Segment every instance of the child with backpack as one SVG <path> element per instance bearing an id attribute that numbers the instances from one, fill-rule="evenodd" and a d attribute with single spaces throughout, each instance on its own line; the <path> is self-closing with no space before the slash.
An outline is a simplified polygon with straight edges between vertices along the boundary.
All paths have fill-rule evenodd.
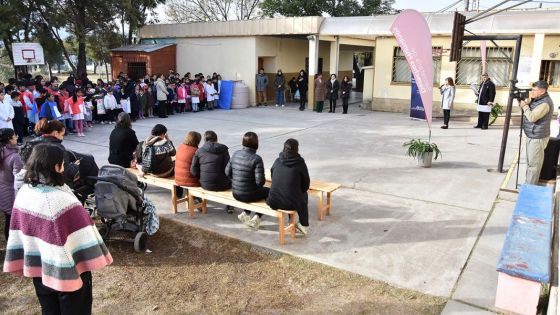
<path id="1" fill-rule="evenodd" d="M 114 124 L 114 115 L 115 111 L 117 108 L 117 101 L 114 95 L 113 96 L 114 91 L 110 87 L 103 99 L 103 106 L 106 112 L 106 116 L 109 124 Z"/>

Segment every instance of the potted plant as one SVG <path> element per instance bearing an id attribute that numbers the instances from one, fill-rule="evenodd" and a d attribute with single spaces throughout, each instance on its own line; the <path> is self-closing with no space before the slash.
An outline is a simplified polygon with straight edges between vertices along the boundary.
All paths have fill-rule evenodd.
<path id="1" fill-rule="evenodd" d="M 408 147 L 407 150 L 407 155 L 412 157 L 416 159 L 418 165 L 427 168 L 431 167 L 432 163 L 432 157 L 436 160 L 441 154 L 441 152 L 436 144 L 424 141 L 420 139 L 413 139 L 403 144 L 404 147 Z M 435 157 L 433 156 L 435 152 Z"/>

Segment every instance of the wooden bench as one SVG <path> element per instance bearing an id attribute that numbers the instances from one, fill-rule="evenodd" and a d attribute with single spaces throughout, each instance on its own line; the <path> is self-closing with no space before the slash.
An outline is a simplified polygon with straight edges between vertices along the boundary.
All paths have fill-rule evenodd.
<path id="1" fill-rule="evenodd" d="M 131 172 L 137 176 L 138 180 L 144 183 L 171 190 L 171 195 L 172 209 L 174 214 L 176 214 L 178 210 L 178 205 L 188 201 L 188 197 L 178 198 L 175 187 L 177 186 L 175 183 L 174 177 L 162 178 L 153 175 L 147 174 L 142 173 L 142 172 L 135 168 L 128 168 L 127 170 Z"/>
<path id="2" fill-rule="evenodd" d="M 236 200 L 233 196 L 231 190 L 216 192 L 206 190 L 200 187 L 188 187 L 188 208 L 190 216 L 194 217 L 195 213 L 195 209 L 200 209 L 202 213 L 206 213 L 207 209 L 207 201 L 213 201 L 222 204 L 275 217 L 278 219 L 279 241 L 280 245 L 284 245 L 286 232 L 290 233 L 290 235 L 294 240 L 296 229 L 296 218 L 297 212 L 293 210 L 273 210 L 263 201 L 247 203 Z M 285 227 L 285 221 L 287 216 L 289 219 L 289 223 L 287 227 Z M 198 197 L 203 200 L 197 203 L 194 197 Z"/>
<path id="3" fill-rule="evenodd" d="M 553 193 L 551 188 L 532 185 L 523 185 L 520 190 L 510 225 L 508 229 L 497 267 L 498 275 L 498 283 L 496 295 L 495 306 L 501 309 L 520 314 L 536 314 L 542 286 L 550 283 L 551 248 L 552 232 Z"/>
<path id="4" fill-rule="evenodd" d="M 323 220 L 325 215 L 330 215 L 332 207 L 332 201 L 331 196 L 334 191 L 341 187 L 341 184 L 335 183 L 325 182 L 317 180 L 310 180 L 310 187 L 308 191 L 309 195 L 315 195 L 319 198 L 318 213 L 318 220 Z M 267 171 L 266 176 L 266 185 L 269 186 L 271 185 L 271 175 L 269 171 Z M 325 193 L 326 195 L 326 204 L 325 201 Z"/>

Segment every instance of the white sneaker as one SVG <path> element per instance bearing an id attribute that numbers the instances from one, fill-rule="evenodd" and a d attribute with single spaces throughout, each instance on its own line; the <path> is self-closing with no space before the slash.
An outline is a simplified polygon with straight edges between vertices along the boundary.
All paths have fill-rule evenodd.
<path id="1" fill-rule="evenodd" d="M 296 225 L 296 230 L 305 236 L 309 233 L 309 227 L 304 226 L 298 221 Z"/>
<path id="2" fill-rule="evenodd" d="M 257 215 L 254 215 L 252 219 L 247 222 L 247 225 L 252 228 L 256 230 L 258 230 L 260 226 L 261 222 L 261 218 Z"/>
<path id="3" fill-rule="evenodd" d="M 283 108 L 286 106 L 284 105 L 280 106 Z"/>
<path id="4" fill-rule="evenodd" d="M 240 221 L 245 224 L 247 224 L 247 222 L 251 219 L 249 215 L 248 215 L 243 211 L 242 213 L 237 216 L 239 220 Z"/>
<path id="5" fill-rule="evenodd" d="M 280 105 L 276 104 L 275 106 L 278 107 Z"/>

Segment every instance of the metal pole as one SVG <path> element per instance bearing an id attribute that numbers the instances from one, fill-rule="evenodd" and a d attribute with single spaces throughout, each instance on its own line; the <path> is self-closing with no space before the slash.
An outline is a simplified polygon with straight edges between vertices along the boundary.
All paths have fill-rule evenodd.
<path id="1" fill-rule="evenodd" d="M 505 119 L 501 145 L 500 150 L 500 154 L 497 168 L 498 172 L 503 172 L 503 167 L 507 143 L 511 117 L 513 101 L 513 93 L 517 79 L 518 67 L 519 63 L 522 40 L 522 35 L 519 35 L 516 41 L 514 60 L 512 72 L 512 78 L 510 86 L 510 90 L 506 112 L 506 116 Z"/>

